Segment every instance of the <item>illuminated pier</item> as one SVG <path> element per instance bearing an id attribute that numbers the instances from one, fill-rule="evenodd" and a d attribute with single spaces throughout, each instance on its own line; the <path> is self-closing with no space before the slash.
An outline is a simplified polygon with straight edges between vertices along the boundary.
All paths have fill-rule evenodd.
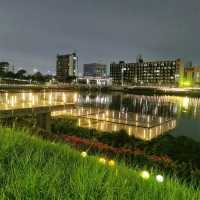
<path id="1" fill-rule="evenodd" d="M 48 131 L 50 131 L 51 117 L 51 112 L 55 111 L 62 110 L 74 107 L 74 103 L 76 95 L 72 96 L 70 94 L 66 95 L 65 94 L 63 99 L 63 93 L 34 93 L 28 92 L 30 93 L 1 93 L 0 98 L 0 119 L 11 118 L 13 118 L 21 116 L 36 116 L 37 126 Z"/>
<path id="2" fill-rule="evenodd" d="M 142 115 L 135 113 L 122 113 L 118 111 L 115 111 L 103 109 L 87 107 L 78 107 L 80 108 L 69 109 L 61 111 L 52 112 L 52 116 L 56 117 L 57 116 L 66 115 L 74 117 L 78 119 L 78 126 L 88 128 L 100 130 L 100 131 L 113 132 L 119 131 L 123 129 L 131 136 L 133 135 L 138 138 L 145 140 L 150 140 L 171 130 L 176 127 L 176 119 L 171 119 L 159 117 L 155 118 L 155 117 Z"/>

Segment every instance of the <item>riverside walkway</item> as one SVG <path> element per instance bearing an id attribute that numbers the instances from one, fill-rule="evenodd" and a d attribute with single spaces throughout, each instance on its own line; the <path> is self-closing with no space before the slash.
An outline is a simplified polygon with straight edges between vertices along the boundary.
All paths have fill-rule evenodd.
<path id="1" fill-rule="evenodd" d="M 72 98 L 67 97 L 66 95 L 62 96 L 62 94 L 42 93 L 34 93 L 28 92 L 30 93 L 1 93 L 0 96 L 0 119 L 7 119 L 11 118 L 28 116 L 32 116 L 36 117 L 36 119 L 38 127 L 48 130 L 50 130 L 50 126 L 51 114 L 52 112 L 61 110 L 65 109 L 74 108 L 75 105 Z"/>

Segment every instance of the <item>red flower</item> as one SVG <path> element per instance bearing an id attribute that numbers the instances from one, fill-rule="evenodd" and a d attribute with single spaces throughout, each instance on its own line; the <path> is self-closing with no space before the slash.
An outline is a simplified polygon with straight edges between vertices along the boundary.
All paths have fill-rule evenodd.
<path id="1" fill-rule="evenodd" d="M 149 157 L 147 154 L 146 156 L 144 151 L 139 149 L 131 150 L 131 149 L 120 147 L 122 148 L 117 148 L 110 146 L 107 144 L 102 143 L 87 139 L 85 139 L 75 136 L 64 136 L 64 141 L 69 143 L 77 147 L 84 146 L 88 148 L 91 148 L 96 149 L 102 151 L 106 151 L 107 153 L 122 154 L 126 154 L 140 156 L 145 156 L 147 159 L 152 160 L 158 162 L 163 162 L 169 164 L 170 164 L 173 162 L 168 156 L 164 156 L 150 155 Z"/>

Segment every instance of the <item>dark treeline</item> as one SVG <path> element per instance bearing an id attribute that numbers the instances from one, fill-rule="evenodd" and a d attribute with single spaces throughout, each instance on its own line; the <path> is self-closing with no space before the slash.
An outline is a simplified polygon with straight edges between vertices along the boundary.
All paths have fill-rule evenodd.
<path id="1" fill-rule="evenodd" d="M 30 82 L 37 82 L 42 83 L 47 82 L 53 79 L 54 78 L 53 75 L 45 74 L 45 75 L 40 72 L 39 71 L 33 74 L 28 74 L 26 70 L 22 69 L 21 69 L 16 72 L 16 73 L 12 71 L 4 72 L 0 72 L 0 78 L 4 78 L 17 79 L 26 80 L 30 80 Z"/>

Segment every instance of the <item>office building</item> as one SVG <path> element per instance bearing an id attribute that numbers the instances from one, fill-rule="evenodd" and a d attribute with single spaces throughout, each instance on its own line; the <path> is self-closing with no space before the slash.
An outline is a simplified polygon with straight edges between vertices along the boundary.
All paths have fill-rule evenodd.
<path id="1" fill-rule="evenodd" d="M 200 66 L 189 66 L 191 67 L 186 67 L 184 71 L 184 75 L 183 86 L 200 86 Z"/>
<path id="2" fill-rule="evenodd" d="M 84 64 L 83 69 L 84 67 L 83 71 L 84 69 L 84 76 L 99 77 L 106 77 L 107 75 L 106 65 L 104 64 L 95 63 L 91 63 L 89 64 Z"/>
<path id="3" fill-rule="evenodd" d="M 0 73 L 4 73 L 9 71 L 9 62 L 0 62 Z"/>
<path id="4" fill-rule="evenodd" d="M 72 54 L 61 55 L 57 55 L 57 59 L 56 74 L 57 80 L 60 82 L 65 82 L 71 77 L 73 77 L 77 75 L 78 61 L 78 59 L 76 53 L 72 53 Z"/>
<path id="5" fill-rule="evenodd" d="M 149 85 L 156 86 L 178 86 L 182 79 L 184 74 L 184 64 L 182 60 L 181 59 L 171 60 L 152 61 L 144 62 L 142 58 L 139 58 L 136 63 L 127 63 L 123 61 L 121 61 L 118 63 L 111 63 L 110 66 L 110 76 L 113 80 L 113 84 L 128 85 L 140 85 L 151 86 Z"/>

